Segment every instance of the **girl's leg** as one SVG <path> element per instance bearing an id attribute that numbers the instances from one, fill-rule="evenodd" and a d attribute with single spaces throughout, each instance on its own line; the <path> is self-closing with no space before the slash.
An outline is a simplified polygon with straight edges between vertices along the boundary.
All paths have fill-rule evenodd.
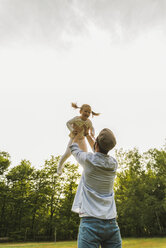
<path id="1" fill-rule="evenodd" d="M 63 170 L 64 164 L 64 163 L 68 158 L 68 156 L 69 158 L 71 154 L 69 146 L 72 144 L 72 140 L 71 138 L 68 144 L 67 148 L 65 152 L 62 156 L 58 164 L 57 171 L 58 175 L 61 175 Z"/>

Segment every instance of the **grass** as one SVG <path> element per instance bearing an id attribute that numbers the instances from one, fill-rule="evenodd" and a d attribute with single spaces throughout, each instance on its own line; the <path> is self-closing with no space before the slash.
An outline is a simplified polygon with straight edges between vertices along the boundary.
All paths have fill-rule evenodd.
<path id="1" fill-rule="evenodd" d="M 123 239 L 122 247 L 125 248 L 166 248 L 166 238 L 141 238 L 135 239 L 132 238 L 128 239 Z"/>
<path id="2" fill-rule="evenodd" d="M 166 238 L 140 238 L 136 239 L 132 238 L 127 238 L 129 239 L 123 239 L 122 246 L 124 248 L 166 248 Z M 12 243 L 0 244 L 0 248 L 31 248 L 29 247 L 38 248 L 77 248 L 77 242 L 75 241 L 68 241 L 64 242 L 55 242 L 57 243 L 49 242 L 30 243 Z"/>

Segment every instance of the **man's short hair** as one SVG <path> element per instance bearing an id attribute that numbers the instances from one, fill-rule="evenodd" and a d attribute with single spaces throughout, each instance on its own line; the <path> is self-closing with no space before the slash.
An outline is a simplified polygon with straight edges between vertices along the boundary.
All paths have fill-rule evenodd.
<path id="1" fill-rule="evenodd" d="M 104 128 L 104 129 L 100 131 L 99 135 L 97 137 L 97 139 L 96 139 L 99 146 L 99 148 L 102 153 L 106 153 L 107 154 L 110 150 L 114 148 L 116 144 L 116 139 L 113 133 L 110 129 L 106 128 Z"/>

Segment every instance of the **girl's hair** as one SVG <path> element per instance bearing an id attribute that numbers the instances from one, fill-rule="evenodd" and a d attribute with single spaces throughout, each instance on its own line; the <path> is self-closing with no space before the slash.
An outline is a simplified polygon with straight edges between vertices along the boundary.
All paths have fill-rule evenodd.
<path id="1" fill-rule="evenodd" d="M 89 107 L 91 109 L 92 117 L 95 116 L 101 115 L 99 114 L 101 113 L 96 113 L 92 111 L 91 106 L 87 104 L 83 104 L 81 107 L 77 107 L 79 106 L 75 103 L 71 103 L 71 106 L 76 109 L 79 108 L 81 110 L 85 107 Z"/>

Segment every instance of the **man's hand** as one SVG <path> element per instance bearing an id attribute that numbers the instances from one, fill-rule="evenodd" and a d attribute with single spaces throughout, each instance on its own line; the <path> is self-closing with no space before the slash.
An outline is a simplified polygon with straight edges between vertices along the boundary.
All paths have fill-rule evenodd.
<path id="1" fill-rule="evenodd" d="M 91 130 L 90 135 L 94 138 L 95 138 L 94 135 L 94 134 Z"/>
<path id="2" fill-rule="evenodd" d="M 95 137 L 88 134 L 86 137 L 92 149 L 93 152 L 93 149 L 95 141 Z"/>
<path id="3" fill-rule="evenodd" d="M 84 136 L 90 135 L 89 134 L 89 128 L 86 127 L 86 125 L 82 126 L 84 127 Z"/>
<path id="4" fill-rule="evenodd" d="M 77 130 L 74 130 L 73 133 L 75 136 L 79 133 L 78 132 Z"/>

